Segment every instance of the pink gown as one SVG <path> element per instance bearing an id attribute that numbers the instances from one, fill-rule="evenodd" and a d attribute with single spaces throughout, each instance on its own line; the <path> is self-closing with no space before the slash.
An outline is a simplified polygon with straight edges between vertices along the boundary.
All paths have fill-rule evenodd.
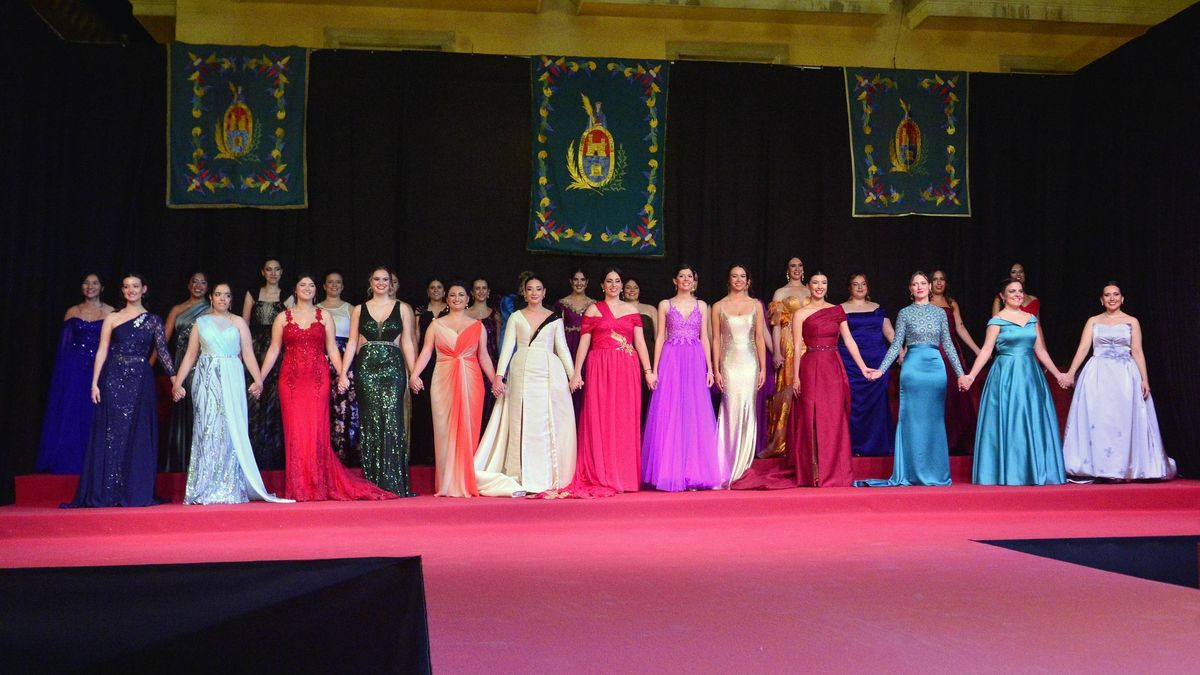
<path id="1" fill-rule="evenodd" d="M 578 454 L 575 478 L 565 491 L 574 497 L 583 498 L 612 496 L 617 493 L 637 491 L 639 486 L 641 401 L 640 362 L 634 344 L 634 331 L 642 328 L 642 318 L 637 312 L 615 319 L 606 302 L 597 302 L 600 317 L 584 316 L 581 333 L 591 335 L 591 343 L 585 362 L 583 402 L 578 433 Z"/>
<path id="2" fill-rule="evenodd" d="M 434 345 L 436 352 L 436 363 L 429 388 L 433 420 L 436 492 L 438 496 L 463 497 L 480 496 L 475 479 L 474 454 L 479 441 L 484 394 L 484 385 L 477 354 L 483 323 L 476 321 L 457 333 L 442 323 L 434 322 L 428 330 L 434 331 Z"/>

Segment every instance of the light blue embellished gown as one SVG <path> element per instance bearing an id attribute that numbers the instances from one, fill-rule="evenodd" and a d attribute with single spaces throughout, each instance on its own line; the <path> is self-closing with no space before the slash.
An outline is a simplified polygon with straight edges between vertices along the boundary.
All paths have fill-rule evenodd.
<path id="1" fill-rule="evenodd" d="M 1034 354 L 1038 318 L 1033 315 L 1024 327 L 997 316 L 989 320 L 988 325 L 1000 326 L 995 343 L 995 357 L 981 395 L 977 425 L 972 482 L 987 485 L 1030 485 L 1061 484 L 1065 482 L 1064 463 L 1055 409 L 1047 381 Z"/>
<path id="2" fill-rule="evenodd" d="M 891 478 L 856 481 L 855 486 L 908 486 L 915 485 L 938 486 L 950 485 L 949 454 L 944 417 L 947 380 L 940 344 L 957 375 L 962 376 L 963 370 L 950 336 L 946 313 L 939 307 L 927 303 L 910 305 L 899 312 L 896 323 L 895 338 L 879 366 L 885 372 L 897 357 L 902 346 L 908 347 L 900 378 L 900 401 L 899 418 L 895 436 L 894 468 Z"/>
<path id="3" fill-rule="evenodd" d="M 194 330 L 198 331 L 200 353 L 194 373 L 190 393 L 194 410 L 191 452 L 184 504 L 230 504 L 256 500 L 275 502 L 290 502 L 267 492 L 256 464 L 248 432 L 247 403 L 242 361 L 240 332 L 234 324 L 218 316 L 206 315 L 196 319 Z"/>

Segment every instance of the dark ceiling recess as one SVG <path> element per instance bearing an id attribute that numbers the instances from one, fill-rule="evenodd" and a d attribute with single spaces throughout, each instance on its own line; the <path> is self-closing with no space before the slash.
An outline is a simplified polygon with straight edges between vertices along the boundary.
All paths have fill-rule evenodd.
<path id="1" fill-rule="evenodd" d="M 131 4 L 126 0 L 28 0 L 28 4 L 51 28 L 62 40 L 72 42 L 109 43 L 150 43 L 154 40 L 133 15 Z"/>

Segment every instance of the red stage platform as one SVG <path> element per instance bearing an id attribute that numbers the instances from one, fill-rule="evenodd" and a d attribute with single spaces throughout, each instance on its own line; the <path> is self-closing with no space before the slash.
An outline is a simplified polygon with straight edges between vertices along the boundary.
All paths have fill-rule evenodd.
<path id="1" fill-rule="evenodd" d="M 1200 657 L 1194 626 L 1200 621 L 1200 592 L 1047 559 L 977 542 L 992 539 L 1192 535 L 1200 533 L 1200 482 L 1182 480 L 1163 483 L 1029 487 L 831 488 L 752 492 L 635 493 L 597 500 L 457 499 L 427 497 L 379 502 L 335 502 L 61 510 L 44 506 L 0 507 L 0 567 L 65 566 L 421 555 L 425 573 L 434 670 L 447 673 L 566 669 L 587 672 L 1003 671 L 1100 672 L 1192 672 Z"/>

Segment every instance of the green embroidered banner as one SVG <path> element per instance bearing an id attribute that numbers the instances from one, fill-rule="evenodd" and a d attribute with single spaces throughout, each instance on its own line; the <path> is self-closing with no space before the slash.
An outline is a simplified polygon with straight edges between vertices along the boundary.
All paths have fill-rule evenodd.
<path id="1" fill-rule="evenodd" d="M 648 257 L 664 256 L 664 229 L 662 209 L 664 151 L 668 73 L 669 63 L 661 61 L 539 56 L 532 59 L 533 127 L 533 174 L 528 249 L 535 252 Z"/>
<path id="2" fill-rule="evenodd" d="M 308 49 L 291 47 L 245 47 L 172 43 L 168 55 L 168 153 L 167 206 L 175 208 L 248 206 L 262 208 L 303 208 L 307 206 L 305 137 Z"/>
<path id="3" fill-rule="evenodd" d="M 968 73 L 962 72 L 845 68 L 845 74 L 854 183 L 852 215 L 856 217 L 913 215 L 970 216 L 967 127 Z"/>

